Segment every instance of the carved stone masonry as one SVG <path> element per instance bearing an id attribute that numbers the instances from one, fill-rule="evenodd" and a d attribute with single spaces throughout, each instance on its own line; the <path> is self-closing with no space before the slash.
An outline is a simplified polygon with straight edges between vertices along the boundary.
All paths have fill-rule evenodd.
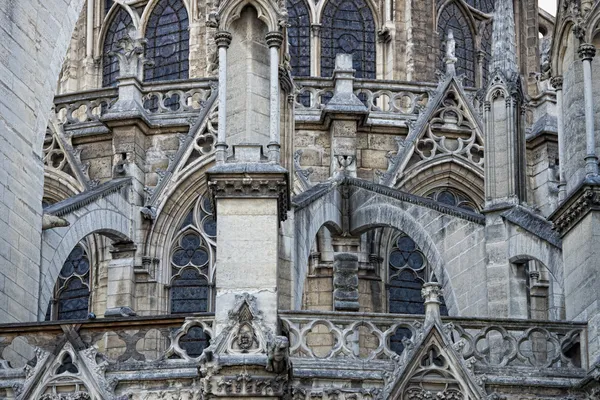
<path id="1" fill-rule="evenodd" d="M 577 192 L 572 195 L 550 218 L 553 222 L 555 228 L 560 234 L 564 235 L 572 228 L 586 215 L 591 211 L 600 211 L 600 186 L 596 185 L 586 185 Z"/>
<path id="2" fill-rule="evenodd" d="M 590 60 L 588 61 L 590 61 L 595 57 L 596 53 L 596 49 L 594 45 L 588 43 L 584 43 L 579 46 L 578 51 L 579 56 L 582 61 Z"/>
<path id="3" fill-rule="evenodd" d="M 551 84 L 555 89 L 556 90 L 562 90 L 563 84 L 563 77 L 561 76 L 556 76 L 551 78 Z"/>
<path id="4" fill-rule="evenodd" d="M 333 285 L 334 283 L 334 306 L 336 311 L 359 311 L 358 270 L 358 257 L 353 254 L 343 253 L 335 255 L 333 268 L 334 274 Z"/>

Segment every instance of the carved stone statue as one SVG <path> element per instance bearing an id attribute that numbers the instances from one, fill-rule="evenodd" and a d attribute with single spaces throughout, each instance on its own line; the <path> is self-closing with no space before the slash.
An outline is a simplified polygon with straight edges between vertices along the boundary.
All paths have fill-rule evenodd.
<path id="1" fill-rule="evenodd" d="M 289 348 L 289 341 L 287 337 L 283 336 L 275 336 L 272 341 L 268 344 L 267 353 L 268 359 L 266 368 L 268 372 L 273 372 L 279 374 L 284 372 L 290 367 L 288 350 Z"/>

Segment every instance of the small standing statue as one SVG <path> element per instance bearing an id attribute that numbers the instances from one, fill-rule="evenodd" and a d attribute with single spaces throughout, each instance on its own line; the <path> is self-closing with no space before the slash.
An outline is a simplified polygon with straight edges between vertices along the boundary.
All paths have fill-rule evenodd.
<path id="1" fill-rule="evenodd" d="M 455 53 L 456 47 L 456 42 L 454 39 L 453 31 L 449 30 L 446 42 L 446 54 L 444 60 L 446 64 L 446 74 L 455 74 L 455 64 L 457 60 Z"/>

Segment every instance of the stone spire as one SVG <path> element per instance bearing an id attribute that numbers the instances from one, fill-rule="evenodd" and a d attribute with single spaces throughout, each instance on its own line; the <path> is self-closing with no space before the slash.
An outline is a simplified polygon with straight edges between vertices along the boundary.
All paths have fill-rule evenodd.
<path id="1" fill-rule="evenodd" d="M 497 70 L 504 72 L 509 78 L 518 71 L 516 59 L 515 28 L 513 0 L 496 0 L 496 7 L 494 13 L 492 43 L 493 43 L 492 54 L 492 61 L 490 64 L 490 72 L 492 73 Z"/>

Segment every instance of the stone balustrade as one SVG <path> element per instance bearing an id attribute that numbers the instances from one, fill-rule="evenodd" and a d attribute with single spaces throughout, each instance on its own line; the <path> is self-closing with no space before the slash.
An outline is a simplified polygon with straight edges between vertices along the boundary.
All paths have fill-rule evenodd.
<path id="1" fill-rule="evenodd" d="M 149 122 L 160 124 L 177 124 L 188 123 L 200 114 L 210 96 L 216 89 L 216 81 L 212 79 L 193 79 L 195 80 L 171 81 L 163 83 L 142 84 L 142 91 L 143 107 L 148 116 Z M 68 130 L 75 131 L 83 129 L 91 129 L 101 125 L 100 119 L 112 106 L 118 100 L 118 88 L 103 88 L 102 89 L 92 90 L 56 96 L 54 100 L 54 110 L 58 121 Z"/>
<path id="2" fill-rule="evenodd" d="M 462 318 L 444 317 L 443 330 L 457 352 L 477 370 L 485 371 L 507 367 L 513 367 L 532 372 L 546 371 L 567 376 L 582 375 L 587 367 L 586 323 L 524 320 Z M 424 320 L 421 316 L 407 315 L 335 312 L 286 311 L 279 314 L 290 340 L 290 356 L 301 364 L 313 359 L 319 362 L 332 362 L 339 363 L 342 359 L 347 365 L 360 364 L 366 361 L 378 363 L 386 361 L 391 362 L 403 353 L 422 333 Z"/>

